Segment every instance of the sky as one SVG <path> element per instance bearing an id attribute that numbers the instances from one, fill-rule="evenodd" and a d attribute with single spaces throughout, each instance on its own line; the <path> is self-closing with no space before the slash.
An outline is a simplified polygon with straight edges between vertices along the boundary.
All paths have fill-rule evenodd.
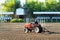
<path id="1" fill-rule="evenodd" d="M 21 0 L 21 1 L 22 6 L 25 2 L 25 0 Z M 37 1 L 44 2 L 45 2 L 45 0 L 39 0 Z M 59 0 L 55 0 L 58 2 L 59 2 Z"/>
<path id="2" fill-rule="evenodd" d="M 25 0 L 20 0 L 22 5 L 25 4 Z M 0 4 L 4 3 L 6 1 L 4 0 L 0 0 Z"/>
<path id="3" fill-rule="evenodd" d="M 25 0 L 20 0 L 21 2 L 22 7 L 24 3 L 25 5 Z"/>
<path id="4" fill-rule="evenodd" d="M 5 0 L 0 0 L 0 4 L 5 2 Z"/>
<path id="5" fill-rule="evenodd" d="M 22 5 L 25 4 L 25 0 L 20 0 Z M 5 2 L 5 0 L 0 0 L 0 4 Z M 41 2 L 45 2 L 45 0 L 38 0 Z M 55 0 L 58 2 L 60 0 Z"/>
<path id="6" fill-rule="evenodd" d="M 39 0 L 37 1 L 44 2 L 45 2 L 45 0 Z"/>
<path id="7" fill-rule="evenodd" d="M 23 4 L 25 4 L 25 0 L 20 0 L 23 7 Z M 41 2 L 45 2 L 45 0 L 37 0 Z"/>
<path id="8" fill-rule="evenodd" d="M 38 0 L 41 2 L 45 2 L 45 0 Z M 59 0 L 55 0 L 58 2 L 59 2 Z"/>

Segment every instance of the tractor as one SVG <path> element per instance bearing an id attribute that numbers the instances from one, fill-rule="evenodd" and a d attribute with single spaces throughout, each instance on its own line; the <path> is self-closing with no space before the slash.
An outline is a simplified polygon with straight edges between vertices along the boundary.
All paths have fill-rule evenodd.
<path id="1" fill-rule="evenodd" d="M 35 33 L 39 33 L 43 32 L 43 29 L 41 25 L 40 24 L 28 23 L 24 25 L 24 32 L 26 33 L 34 31 Z"/>

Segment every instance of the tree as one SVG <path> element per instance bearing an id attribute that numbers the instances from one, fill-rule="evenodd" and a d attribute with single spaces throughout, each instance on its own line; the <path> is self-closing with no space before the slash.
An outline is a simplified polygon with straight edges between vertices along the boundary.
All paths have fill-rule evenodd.
<path id="1" fill-rule="evenodd" d="M 33 17 L 33 12 L 36 11 L 41 11 L 41 5 L 43 4 L 36 2 L 32 1 L 34 2 L 26 3 L 24 6 L 25 11 L 27 14 L 27 16 L 29 16 Z"/>
<path id="2" fill-rule="evenodd" d="M 16 14 L 16 9 L 20 7 L 21 7 L 20 2 L 21 1 L 15 0 L 7 0 L 3 5 L 3 11 L 10 12 L 14 12 L 14 18 Z"/>
<path id="3" fill-rule="evenodd" d="M 40 12 L 56 12 L 60 11 L 60 2 L 56 2 L 56 0 L 48 0 L 48 2 L 43 2 L 33 1 L 28 3 L 28 2 L 24 5 L 25 13 L 26 11 L 27 15 L 33 17 L 33 13 L 34 11 L 37 12 L 35 11 Z"/>
<path id="4" fill-rule="evenodd" d="M 60 3 L 58 2 L 52 2 L 50 5 L 47 1 L 46 4 L 46 11 L 48 11 L 53 12 L 51 11 L 56 12 L 60 11 L 60 7 L 59 9 L 60 6 Z"/>
<path id="5" fill-rule="evenodd" d="M 57 5 L 56 10 L 60 12 L 60 2 L 59 1 L 56 5 L 56 7 Z"/>

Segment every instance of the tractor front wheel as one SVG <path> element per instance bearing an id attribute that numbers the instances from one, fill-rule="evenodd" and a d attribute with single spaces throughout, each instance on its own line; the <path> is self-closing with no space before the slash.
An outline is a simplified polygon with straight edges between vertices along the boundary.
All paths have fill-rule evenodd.
<path id="1" fill-rule="evenodd" d="M 32 32 L 32 30 L 27 28 L 24 28 L 24 31 L 25 33 Z"/>
<path id="2" fill-rule="evenodd" d="M 27 33 L 29 32 L 28 28 L 24 28 L 24 32 Z"/>

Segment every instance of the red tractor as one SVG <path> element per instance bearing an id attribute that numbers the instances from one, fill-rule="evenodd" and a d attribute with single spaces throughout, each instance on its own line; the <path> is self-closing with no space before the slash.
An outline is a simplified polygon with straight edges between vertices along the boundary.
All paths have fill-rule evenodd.
<path id="1" fill-rule="evenodd" d="M 43 29 L 40 24 L 28 23 L 24 25 L 24 31 L 25 33 L 32 32 L 32 30 L 37 33 L 41 33 L 43 30 Z"/>

